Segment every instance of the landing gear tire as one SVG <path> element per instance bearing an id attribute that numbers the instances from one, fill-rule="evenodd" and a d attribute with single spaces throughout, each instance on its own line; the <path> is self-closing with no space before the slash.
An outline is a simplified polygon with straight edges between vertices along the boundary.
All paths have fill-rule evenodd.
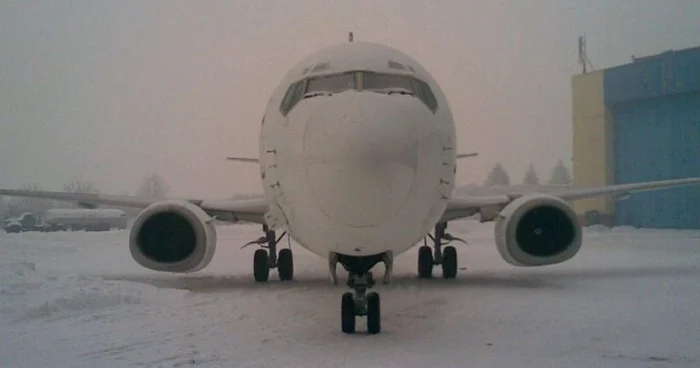
<path id="1" fill-rule="evenodd" d="M 293 279 L 294 271 L 293 257 L 291 249 L 287 248 L 279 250 L 278 261 L 277 259 L 278 264 L 277 264 L 279 279 L 282 281 L 290 281 Z"/>
<path id="2" fill-rule="evenodd" d="M 350 291 L 343 294 L 341 304 L 341 328 L 343 333 L 351 334 L 355 332 L 356 323 L 355 308 L 355 303 L 353 295 Z"/>
<path id="3" fill-rule="evenodd" d="M 378 334 L 381 330 L 381 316 L 380 299 L 379 295 L 375 292 L 371 292 L 367 294 L 367 330 L 369 334 Z"/>
<path id="4" fill-rule="evenodd" d="M 443 251 L 443 258 L 441 263 L 443 276 L 444 279 L 453 279 L 456 277 L 458 268 L 457 261 L 457 253 L 456 249 L 452 246 L 447 246 Z"/>
<path id="5" fill-rule="evenodd" d="M 260 282 L 264 282 L 268 281 L 270 271 L 268 261 L 269 263 L 269 256 L 267 251 L 263 249 L 257 249 L 254 254 L 254 260 L 253 264 L 254 268 L 253 272 L 255 281 Z"/>
<path id="6" fill-rule="evenodd" d="M 432 273 L 433 269 L 434 261 L 432 250 L 429 246 L 420 246 L 418 254 L 418 274 L 419 278 L 427 279 L 432 277 Z"/>

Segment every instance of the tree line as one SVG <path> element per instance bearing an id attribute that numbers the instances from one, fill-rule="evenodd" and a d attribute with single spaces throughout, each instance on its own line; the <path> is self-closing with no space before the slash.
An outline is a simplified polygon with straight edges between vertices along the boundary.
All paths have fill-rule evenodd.
<path id="1" fill-rule="evenodd" d="M 551 185 L 572 185 L 572 177 L 570 171 L 560 159 L 550 172 L 549 180 L 545 183 Z M 490 171 L 487 176 L 484 186 L 493 186 L 500 185 L 504 186 L 511 185 L 510 177 L 504 167 L 498 162 Z M 527 185 L 540 185 L 540 181 L 532 164 L 531 163 L 522 181 L 522 184 Z"/>

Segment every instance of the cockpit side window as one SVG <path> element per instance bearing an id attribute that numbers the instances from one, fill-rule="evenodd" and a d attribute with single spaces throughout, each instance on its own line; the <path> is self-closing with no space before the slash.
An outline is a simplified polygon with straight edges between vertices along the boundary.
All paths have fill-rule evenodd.
<path id="1" fill-rule="evenodd" d="M 305 94 L 324 93 L 337 93 L 356 88 L 355 73 L 351 71 L 351 73 L 338 74 L 334 75 L 324 76 L 309 79 L 306 89 Z"/>
<path id="2" fill-rule="evenodd" d="M 413 79 L 416 87 L 416 94 L 418 98 L 422 101 L 429 107 L 431 111 L 435 112 L 438 107 L 438 103 L 436 98 L 432 92 L 428 84 L 418 79 Z"/>
<path id="3" fill-rule="evenodd" d="M 302 80 L 294 83 L 289 86 L 280 106 L 280 111 L 285 117 L 293 107 L 302 99 L 306 85 L 306 81 Z"/>

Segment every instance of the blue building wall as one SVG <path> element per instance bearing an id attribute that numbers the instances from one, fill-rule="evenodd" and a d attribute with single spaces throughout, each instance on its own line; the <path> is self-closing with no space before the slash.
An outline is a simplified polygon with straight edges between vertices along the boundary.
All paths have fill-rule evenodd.
<path id="1" fill-rule="evenodd" d="M 700 47 L 677 51 L 673 51 L 649 57 L 644 58 L 639 61 L 605 70 L 604 77 L 604 101 L 610 108 L 621 103 L 665 96 L 675 94 L 686 93 L 700 90 Z"/>
<path id="2" fill-rule="evenodd" d="M 624 104 L 616 107 L 614 111 L 615 121 L 615 177 L 617 183 L 625 183 L 654 180 L 673 179 L 700 175 L 700 92 L 695 92 Z M 618 201 L 615 208 L 617 224 L 641 227 L 664 228 L 700 228 L 700 188 L 693 186 L 633 194 L 626 200 Z"/>
<path id="3" fill-rule="evenodd" d="M 619 183 L 680 178 L 700 175 L 700 47 L 683 51 L 666 53 L 627 65 L 606 70 L 604 77 L 604 100 L 607 106 L 613 110 L 614 122 L 615 182 Z M 700 188 L 696 186 L 633 194 L 628 199 L 616 202 L 616 224 L 656 228 L 700 228 Z"/>

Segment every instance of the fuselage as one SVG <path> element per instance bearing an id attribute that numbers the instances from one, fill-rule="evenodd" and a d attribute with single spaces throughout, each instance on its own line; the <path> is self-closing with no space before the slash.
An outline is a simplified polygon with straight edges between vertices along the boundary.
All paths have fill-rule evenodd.
<path id="1" fill-rule="evenodd" d="M 324 258 L 331 252 L 354 256 L 374 255 L 389 251 L 398 254 L 418 243 L 433 227 L 442 215 L 454 186 L 456 155 L 455 124 L 445 96 L 433 77 L 414 59 L 390 47 L 366 42 L 349 42 L 324 48 L 304 59 L 290 70 L 272 94 L 263 117 L 260 138 L 260 166 L 263 189 L 271 208 L 268 218 L 274 228 L 282 228 L 303 247 Z"/>

